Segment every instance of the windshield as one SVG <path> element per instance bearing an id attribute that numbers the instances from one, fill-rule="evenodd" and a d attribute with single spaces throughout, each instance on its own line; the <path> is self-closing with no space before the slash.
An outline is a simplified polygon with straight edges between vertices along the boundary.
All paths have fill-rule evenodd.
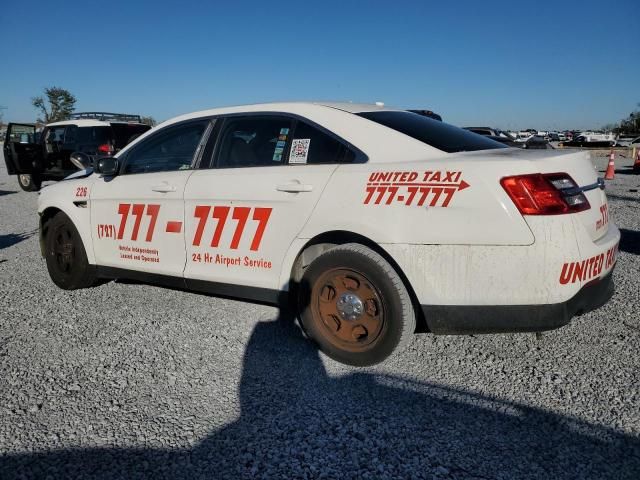
<path id="1" fill-rule="evenodd" d="M 433 147 L 448 153 L 506 148 L 503 144 L 482 136 L 446 123 L 413 113 L 404 111 L 379 111 L 377 112 L 362 112 L 357 115 L 385 126 L 411 137 Z"/>

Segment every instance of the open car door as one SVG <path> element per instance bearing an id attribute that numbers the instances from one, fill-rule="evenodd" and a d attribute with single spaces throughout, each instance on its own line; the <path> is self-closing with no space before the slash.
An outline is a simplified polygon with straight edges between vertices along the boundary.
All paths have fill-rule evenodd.
<path id="1" fill-rule="evenodd" d="M 4 145 L 4 157 L 7 168 L 9 174 L 32 174 L 38 170 L 42 160 L 42 152 L 41 147 L 36 141 L 36 127 L 32 124 L 9 123 L 7 128 Z"/>

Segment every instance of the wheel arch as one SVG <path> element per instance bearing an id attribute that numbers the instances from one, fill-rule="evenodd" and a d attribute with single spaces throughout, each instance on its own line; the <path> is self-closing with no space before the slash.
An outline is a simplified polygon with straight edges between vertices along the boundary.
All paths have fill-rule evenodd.
<path id="1" fill-rule="evenodd" d="M 354 232 L 343 230 L 335 230 L 321 233 L 308 240 L 299 250 L 292 265 L 289 277 L 289 294 L 292 299 L 296 298 L 297 287 L 307 266 L 316 258 L 327 250 L 337 245 L 349 243 L 357 243 L 372 249 L 386 260 L 401 278 L 411 298 L 416 316 L 416 333 L 429 332 L 428 327 L 414 289 L 402 269 L 392 256 L 379 244 L 365 236 Z"/>
<path id="2" fill-rule="evenodd" d="M 89 264 L 95 264 L 95 260 L 90 230 L 90 225 L 83 225 L 83 221 L 85 222 L 88 220 L 88 209 L 82 208 L 78 208 L 79 212 L 69 211 L 60 207 L 59 205 L 52 205 L 47 207 L 39 213 L 39 240 L 41 253 L 44 258 L 45 252 L 45 241 L 49 223 L 58 213 L 63 213 L 68 217 L 75 227 L 79 234 L 84 247 Z M 87 215 L 85 218 L 80 218 L 81 212 Z"/>
<path id="3" fill-rule="evenodd" d="M 49 207 L 40 213 L 39 224 L 39 241 L 41 254 L 44 258 L 45 254 L 45 241 L 49 226 L 49 223 L 53 217 L 63 211 L 56 207 Z"/>

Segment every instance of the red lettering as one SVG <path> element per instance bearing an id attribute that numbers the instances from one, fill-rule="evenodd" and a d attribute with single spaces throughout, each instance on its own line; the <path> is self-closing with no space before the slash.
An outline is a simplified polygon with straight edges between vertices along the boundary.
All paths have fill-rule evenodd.
<path id="1" fill-rule="evenodd" d="M 445 177 L 443 180 L 443 182 L 452 182 L 454 181 L 453 178 L 456 172 L 445 171 Z"/>
<path id="2" fill-rule="evenodd" d="M 141 219 L 144 212 L 145 206 L 144 204 L 134 204 L 132 208 L 132 212 L 135 217 L 134 226 L 131 239 L 135 242 L 137 240 Z"/>
<path id="3" fill-rule="evenodd" d="M 152 241 L 153 234 L 154 232 L 157 219 L 159 213 L 160 205 L 156 204 L 148 204 L 147 207 L 147 214 L 151 217 L 145 240 L 148 242 Z"/>
<path id="4" fill-rule="evenodd" d="M 253 220 L 257 220 L 259 222 L 253 239 L 250 248 L 251 250 L 256 251 L 259 249 L 262 238 L 272 210 L 271 208 L 255 208 L 253 216 Z"/>
<path id="5" fill-rule="evenodd" d="M 240 240 L 250 212 L 251 208 L 247 207 L 235 207 L 233 210 L 232 218 L 238 221 L 230 246 L 231 249 L 237 249 L 239 245 Z"/>
<path id="6" fill-rule="evenodd" d="M 370 201 L 376 189 L 376 187 L 368 186 L 370 187 L 366 187 L 367 196 L 366 197 L 364 201 L 364 204 L 368 204 Z"/>
<path id="7" fill-rule="evenodd" d="M 119 226 L 117 238 L 122 240 L 126 226 L 126 222 L 129 212 L 131 204 L 125 203 L 127 204 L 119 204 L 118 212 L 121 216 L 121 221 Z"/>
<path id="8" fill-rule="evenodd" d="M 563 264 L 561 273 L 560 278 L 560 284 L 568 284 L 573 273 L 575 263 L 573 262 L 570 263 L 565 263 Z"/>
<path id="9" fill-rule="evenodd" d="M 218 247 L 219 243 L 223 230 L 225 224 L 229 213 L 230 207 L 226 206 L 216 206 L 213 210 L 212 217 L 217 220 L 217 224 L 210 245 L 213 247 Z M 246 208 L 244 207 L 238 207 L 241 208 Z"/>
<path id="10" fill-rule="evenodd" d="M 582 280 L 582 276 L 584 272 L 585 261 L 580 262 L 582 263 L 575 263 L 574 271 L 573 276 L 571 282 L 574 283 L 577 281 L 581 281 Z"/>
<path id="11" fill-rule="evenodd" d="M 198 225 L 192 242 L 193 246 L 199 246 L 200 244 L 204 229 L 211 207 L 209 206 L 195 206 L 194 216 L 199 219 Z"/>

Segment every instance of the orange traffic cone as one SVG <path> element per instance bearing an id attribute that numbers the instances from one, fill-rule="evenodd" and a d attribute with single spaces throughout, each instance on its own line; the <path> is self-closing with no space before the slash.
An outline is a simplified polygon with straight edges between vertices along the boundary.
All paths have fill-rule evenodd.
<path id="1" fill-rule="evenodd" d="M 614 164 L 615 156 L 614 149 L 612 148 L 609 156 L 609 160 L 605 175 L 605 180 L 610 180 L 614 179 L 615 171 L 615 162 Z"/>
<path id="2" fill-rule="evenodd" d="M 640 148 L 637 152 L 635 160 L 633 166 L 633 172 L 636 173 L 640 173 Z"/>

